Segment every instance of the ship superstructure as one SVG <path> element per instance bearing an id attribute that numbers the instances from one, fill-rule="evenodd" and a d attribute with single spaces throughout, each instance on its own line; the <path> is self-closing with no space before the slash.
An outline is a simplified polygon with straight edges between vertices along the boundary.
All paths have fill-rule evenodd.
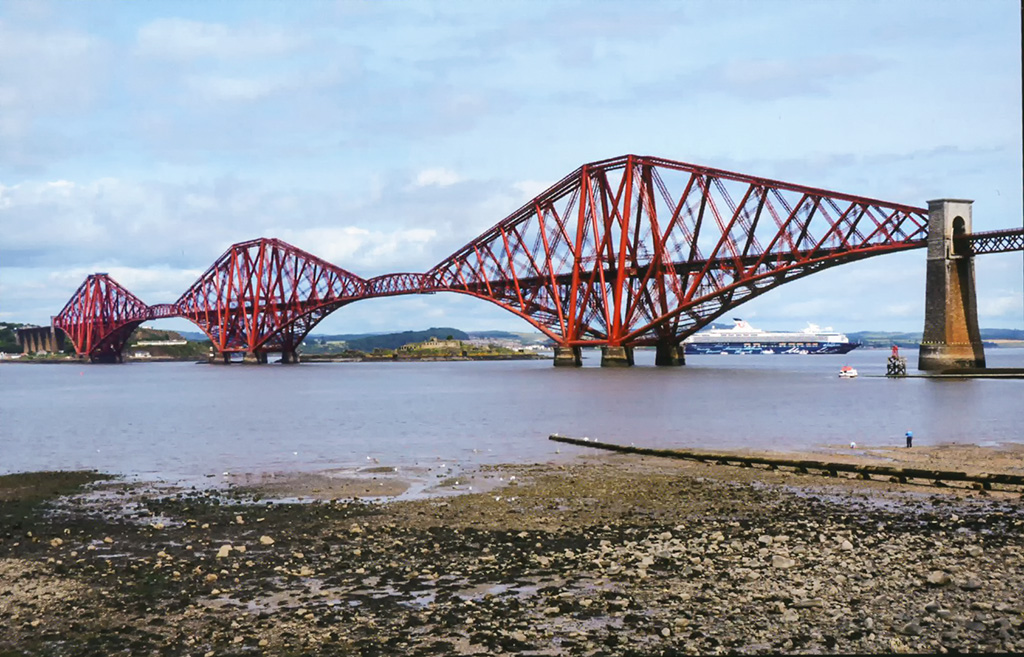
<path id="1" fill-rule="evenodd" d="M 859 344 L 850 342 L 847 336 L 834 330 L 830 327 L 822 328 L 813 324 L 798 332 L 766 331 L 754 327 L 744 320 L 737 318 L 733 318 L 735 326 L 725 329 L 715 328 L 693 334 L 684 340 L 685 353 L 690 354 L 844 354 L 856 348 Z"/>

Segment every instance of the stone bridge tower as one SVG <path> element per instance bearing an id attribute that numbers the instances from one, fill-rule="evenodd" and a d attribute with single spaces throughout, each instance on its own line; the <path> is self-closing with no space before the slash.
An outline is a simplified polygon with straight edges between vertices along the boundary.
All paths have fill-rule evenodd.
<path id="1" fill-rule="evenodd" d="M 972 232 L 972 200 L 939 199 L 928 202 L 929 214 L 929 231 L 927 253 L 925 320 L 923 335 L 920 347 L 918 370 L 959 370 L 985 367 L 985 359 L 978 322 L 973 254 L 966 236 Z"/>

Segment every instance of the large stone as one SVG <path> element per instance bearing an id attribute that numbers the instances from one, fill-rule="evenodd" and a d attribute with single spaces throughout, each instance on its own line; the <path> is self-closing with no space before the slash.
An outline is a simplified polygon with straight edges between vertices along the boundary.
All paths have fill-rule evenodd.
<path id="1" fill-rule="evenodd" d="M 795 567 L 798 563 L 793 559 L 779 554 L 772 556 L 772 567 L 779 569 L 789 569 Z"/>
<path id="2" fill-rule="evenodd" d="M 900 628 L 900 633 L 909 636 L 917 636 L 921 634 L 922 630 L 918 622 L 915 620 L 907 623 Z"/>

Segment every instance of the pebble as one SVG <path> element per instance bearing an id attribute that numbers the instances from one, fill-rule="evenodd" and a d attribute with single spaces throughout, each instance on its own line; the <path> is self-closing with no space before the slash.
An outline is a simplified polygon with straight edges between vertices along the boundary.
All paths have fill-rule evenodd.
<path id="1" fill-rule="evenodd" d="M 608 480 L 579 471 L 536 495 L 532 475 L 519 505 L 492 504 L 490 495 L 383 504 L 368 513 L 362 502 L 256 507 L 149 506 L 151 513 L 168 520 L 165 535 L 140 532 L 134 518 L 111 551 L 76 523 L 62 541 L 82 551 L 86 583 L 107 581 L 111 591 L 149 584 L 150 568 L 176 568 L 166 594 L 145 604 L 100 601 L 101 614 L 113 610 L 146 630 L 136 641 L 139 655 L 158 652 L 157 644 L 184 628 L 196 634 L 178 635 L 189 654 L 249 652 L 314 655 L 340 645 L 357 655 L 385 645 L 396 654 L 512 653 L 557 645 L 559 654 L 652 654 L 660 651 L 833 653 L 933 652 L 943 646 L 1009 652 L 1019 647 L 1021 578 L 1013 568 L 1024 555 L 1020 529 L 1007 530 L 1001 513 L 1022 515 L 1011 507 L 993 508 L 993 500 L 889 500 L 877 507 L 853 494 L 836 505 L 830 497 L 795 496 L 787 489 L 667 476 L 656 485 L 601 464 L 587 464 Z M 264 530 L 288 548 L 278 553 L 268 550 L 253 560 L 227 559 L 258 535 L 237 519 L 264 513 Z M 0 578 L 0 616 L 25 633 L 35 612 L 56 607 L 21 607 L 22 617 L 9 610 L 4 578 Z M 943 503 L 962 512 L 965 520 L 957 526 L 927 512 Z M 42 583 L 59 571 L 59 560 L 38 555 Z M 91 624 L 96 621 L 66 613 L 53 621 Z M 210 521 L 213 531 L 201 534 L 188 516 Z M 984 535 L 975 520 L 982 509 L 988 515 Z M 32 526 L 38 536 L 54 535 L 50 527 Z M 989 588 L 978 601 L 963 591 Z M 94 543 L 102 548 L 91 554 L 80 547 Z M 275 544 L 264 534 L 258 545 Z M 109 580 L 89 579 L 97 571 Z"/>

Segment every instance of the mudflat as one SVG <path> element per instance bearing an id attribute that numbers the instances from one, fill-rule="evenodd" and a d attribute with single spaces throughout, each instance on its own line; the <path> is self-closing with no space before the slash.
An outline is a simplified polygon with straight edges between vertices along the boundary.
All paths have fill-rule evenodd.
<path id="1" fill-rule="evenodd" d="M 0 477 L 0 655 L 131 655 L 465 654 L 620 655 L 698 653 L 1024 651 L 1024 507 L 1020 492 L 859 481 L 628 455 L 594 455 L 563 462 L 483 467 L 474 476 L 487 491 L 397 500 L 329 497 L 357 490 L 357 484 L 334 485 L 320 477 L 290 477 L 286 486 L 254 481 L 204 490 L 164 490 L 98 480 L 96 473 L 41 473 Z M 841 458 L 927 461 L 933 468 L 1021 471 L 1021 450 L 954 445 L 906 450 L 848 450 Z M 379 481 L 376 493 L 395 494 L 405 487 Z"/>

